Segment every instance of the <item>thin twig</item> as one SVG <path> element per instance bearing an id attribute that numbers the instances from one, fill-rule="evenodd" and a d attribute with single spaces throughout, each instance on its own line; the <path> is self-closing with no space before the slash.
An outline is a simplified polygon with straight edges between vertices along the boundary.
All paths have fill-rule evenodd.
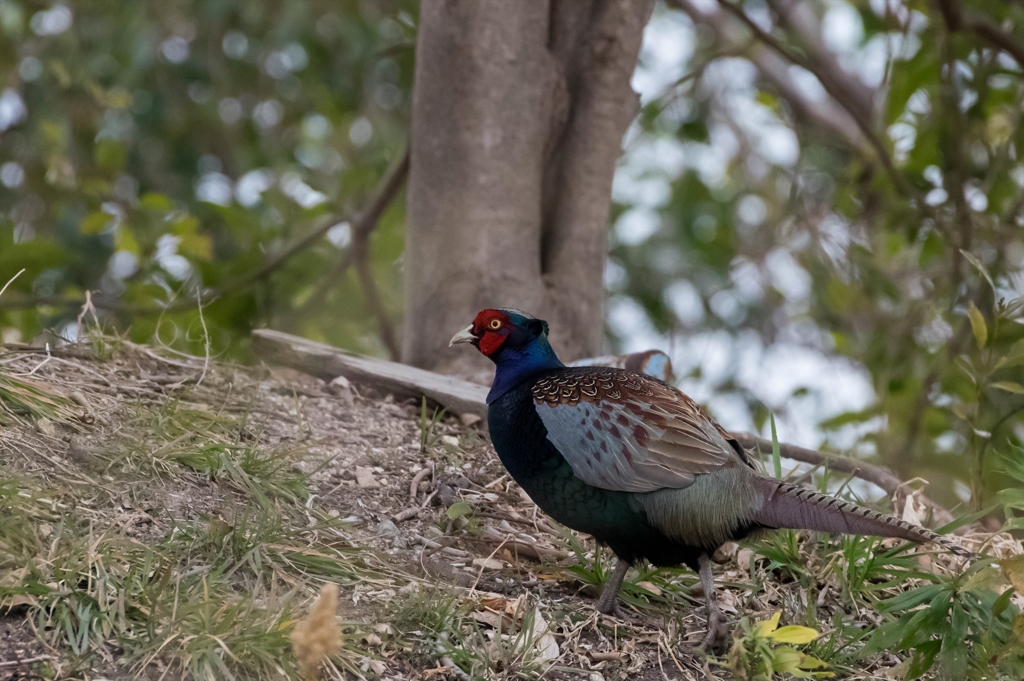
<path id="1" fill-rule="evenodd" d="M 398 361 L 400 357 L 400 352 L 395 336 L 394 328 L 384 307 L 382 298 L 371 271 L 369 260 L 369 250 L 367 241 L 364 237 L 358 244 L 353 244 L 356 270 L 362 283 L 369 307 L 377 317 L 381 339 L 392 361 Z"/>
<path id="2" fill-rule="evenodd" d="M 430 468 L 425 467 L 417 472 L 410 483 L 409 492 L 409 502 L 414 504 L 418 491 L 418 485 L 430 472 Z"/>
<path id="3" fill-rule="evenodd" d="M 469 591 L 471 597 L 472 596 L 482 576 L 483 572 L 486 568 L 487 564 L 510 539 L 515 539 L 511 534 L 499 544 L 483 562 L 480 567 L 480 569 Z"/>
<path id="4" fill-rule="evenodd" d="M 3 294 L 7 289 L 20 275 L 26 271 L 26 268 L 23 268 L 12 277 L 6 283 L 0 290 L 0 298 Z"/>
<path id="5" fill-rule="evenodd" d="M 202 372 L 196 383 L 197 389 L 205 378 L 209 367 L 211 343 L 209 333 L 204 318 L 201 297 L 201 290 L 197 288 L 196 295 L 199 317 L 203 332 L 204 344 L 204 362 Z"/>
<path id="6" fill-rule="evenodd" d="M 322 277 L 320 282 L 307 299 L 292 315 L 293 319 L 301 318 L 307 311 L 320 309 L 323 300 L 330 291 L 358 258 L 360 249 L 366 249 L 369 237 L 376 227 L 381 216 L 397 194 L 408 175 L 409 167 L 409 153 L 408 148 L 402 159 L 385 181 L 378 195 L 365 212 L 353 223 L 350 247 L 341 257 L 331 271 Z"/>
<path id="7" fill-rule="evenodd" d="M 52 659 L 52 655 L 41 655 L 36 657 L 5 661 L 0 661 L 0 668 L 11 668 L 25 665 L 46 660 Z"/>

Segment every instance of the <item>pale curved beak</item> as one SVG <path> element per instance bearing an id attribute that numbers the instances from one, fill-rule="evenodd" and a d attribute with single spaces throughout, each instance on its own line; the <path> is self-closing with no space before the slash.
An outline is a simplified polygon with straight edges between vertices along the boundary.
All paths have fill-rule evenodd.
<path id="1" fill-rule="evenodd" d="M 477 340 L 477 337 L 473 335 L 472 331 L 474 326 L 470 325 L 464 329 L 455 334 L 449 342 L 449 348 L 456 344 L 465 343 L 472 343 Z"/>

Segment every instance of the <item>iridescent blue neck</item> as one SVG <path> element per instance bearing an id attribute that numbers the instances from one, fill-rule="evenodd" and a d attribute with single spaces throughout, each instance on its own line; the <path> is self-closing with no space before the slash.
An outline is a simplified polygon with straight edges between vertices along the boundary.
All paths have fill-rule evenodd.
<path id="1" fill-rule="evenodd" d="M 517 348 L 503 347 L 491 358 L 497 366 L 494 381 L 486 400 L 490 404 L 518 385 L 524 380 L 542 371 L 564 367 L 563 363 L 556 356 L 544 334 L 535 338 L 525 346 Z"/>

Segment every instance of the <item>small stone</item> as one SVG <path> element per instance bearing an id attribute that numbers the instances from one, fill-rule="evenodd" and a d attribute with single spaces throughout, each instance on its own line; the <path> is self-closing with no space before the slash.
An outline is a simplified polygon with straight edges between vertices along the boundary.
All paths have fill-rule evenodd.
<path id="1" fill-rule="evenodd" d="M 459 418 L 463 425 L 467 427 L 471 427 L 476 424 L 482 421 L 481 417 L 475 414 L 471 413 L 462 413 Z"/>
<path id="2" fill-rule="evenodd" d="M 379 524 L 377 530 L 377 536 L 388 537 L 396 537 L 400 536 L 400 531 L 393 521 L 384 518 Z"/>
<path id="3" fill-rule="evenodd" d="M 440 438 L 443 444 L 454 447 L 458 447 L 460 443 L 459 442 L 458 438 L 450 435 L 445 435 Z"/>
<path id="4" fill-rule="evenodd" d="M 35 423 L 37 431 L 46 436 L 52 438 L 56 438 L 58 435 L 56 427 L 50 420 L 45 417 L 41 417 Z"/>
<path id="5" fill-rule="evenodd" d="M 477 558 L 472 561 L 472 566 L 493 570 L 499 570 L 504 568 L 504 564 L 500 561 L 488 558 Z"/>
<path id="6" fill-rule="evenodd" d="M 377 488 L 381 485 L 374 479 L 372 469 L 365 467 L 359 466 L 355 468 L 355 475 L 357 486 L 364 488 Z"/>
<path id="7" fill-rule="evenodd" d="M 354 402 L 354 391 L 351 384 L 348 379 L 343 376 L 338 376 L 331 380 L 327 387 L 328 392 L 341 399 L 349 407 L 353 406 Z"/>
<path id="8" fill-rule="evenodd" d="M 69 457 L 80 463 L 92 463 L 95 459 L 95 454 L 93 444 L 88 438 L 78 435 L 72 435 L 68 442 L 69 447 L 68 450 Z"/>

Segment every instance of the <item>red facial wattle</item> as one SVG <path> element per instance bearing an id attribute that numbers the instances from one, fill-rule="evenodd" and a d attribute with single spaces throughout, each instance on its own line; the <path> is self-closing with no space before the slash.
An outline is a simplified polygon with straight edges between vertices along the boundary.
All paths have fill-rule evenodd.
<path id="1" fill-rule="evenodd" d="M 481 353 L 486 356 L 490 356 L 499 350 L 506 339 L 510 330 L 510 319 L 506 314 L 498 310 L 483 310 L 477 315 L 473 325 L 473 332 L 478 338 L 478 347 Z"/>
<path id="2" fill-rule="evenodd" d="M 486 357 L 496 353 L 507 338 L 507 332 L 486 330 L 479 340 L 478 345 L 479 349 Z"/>

